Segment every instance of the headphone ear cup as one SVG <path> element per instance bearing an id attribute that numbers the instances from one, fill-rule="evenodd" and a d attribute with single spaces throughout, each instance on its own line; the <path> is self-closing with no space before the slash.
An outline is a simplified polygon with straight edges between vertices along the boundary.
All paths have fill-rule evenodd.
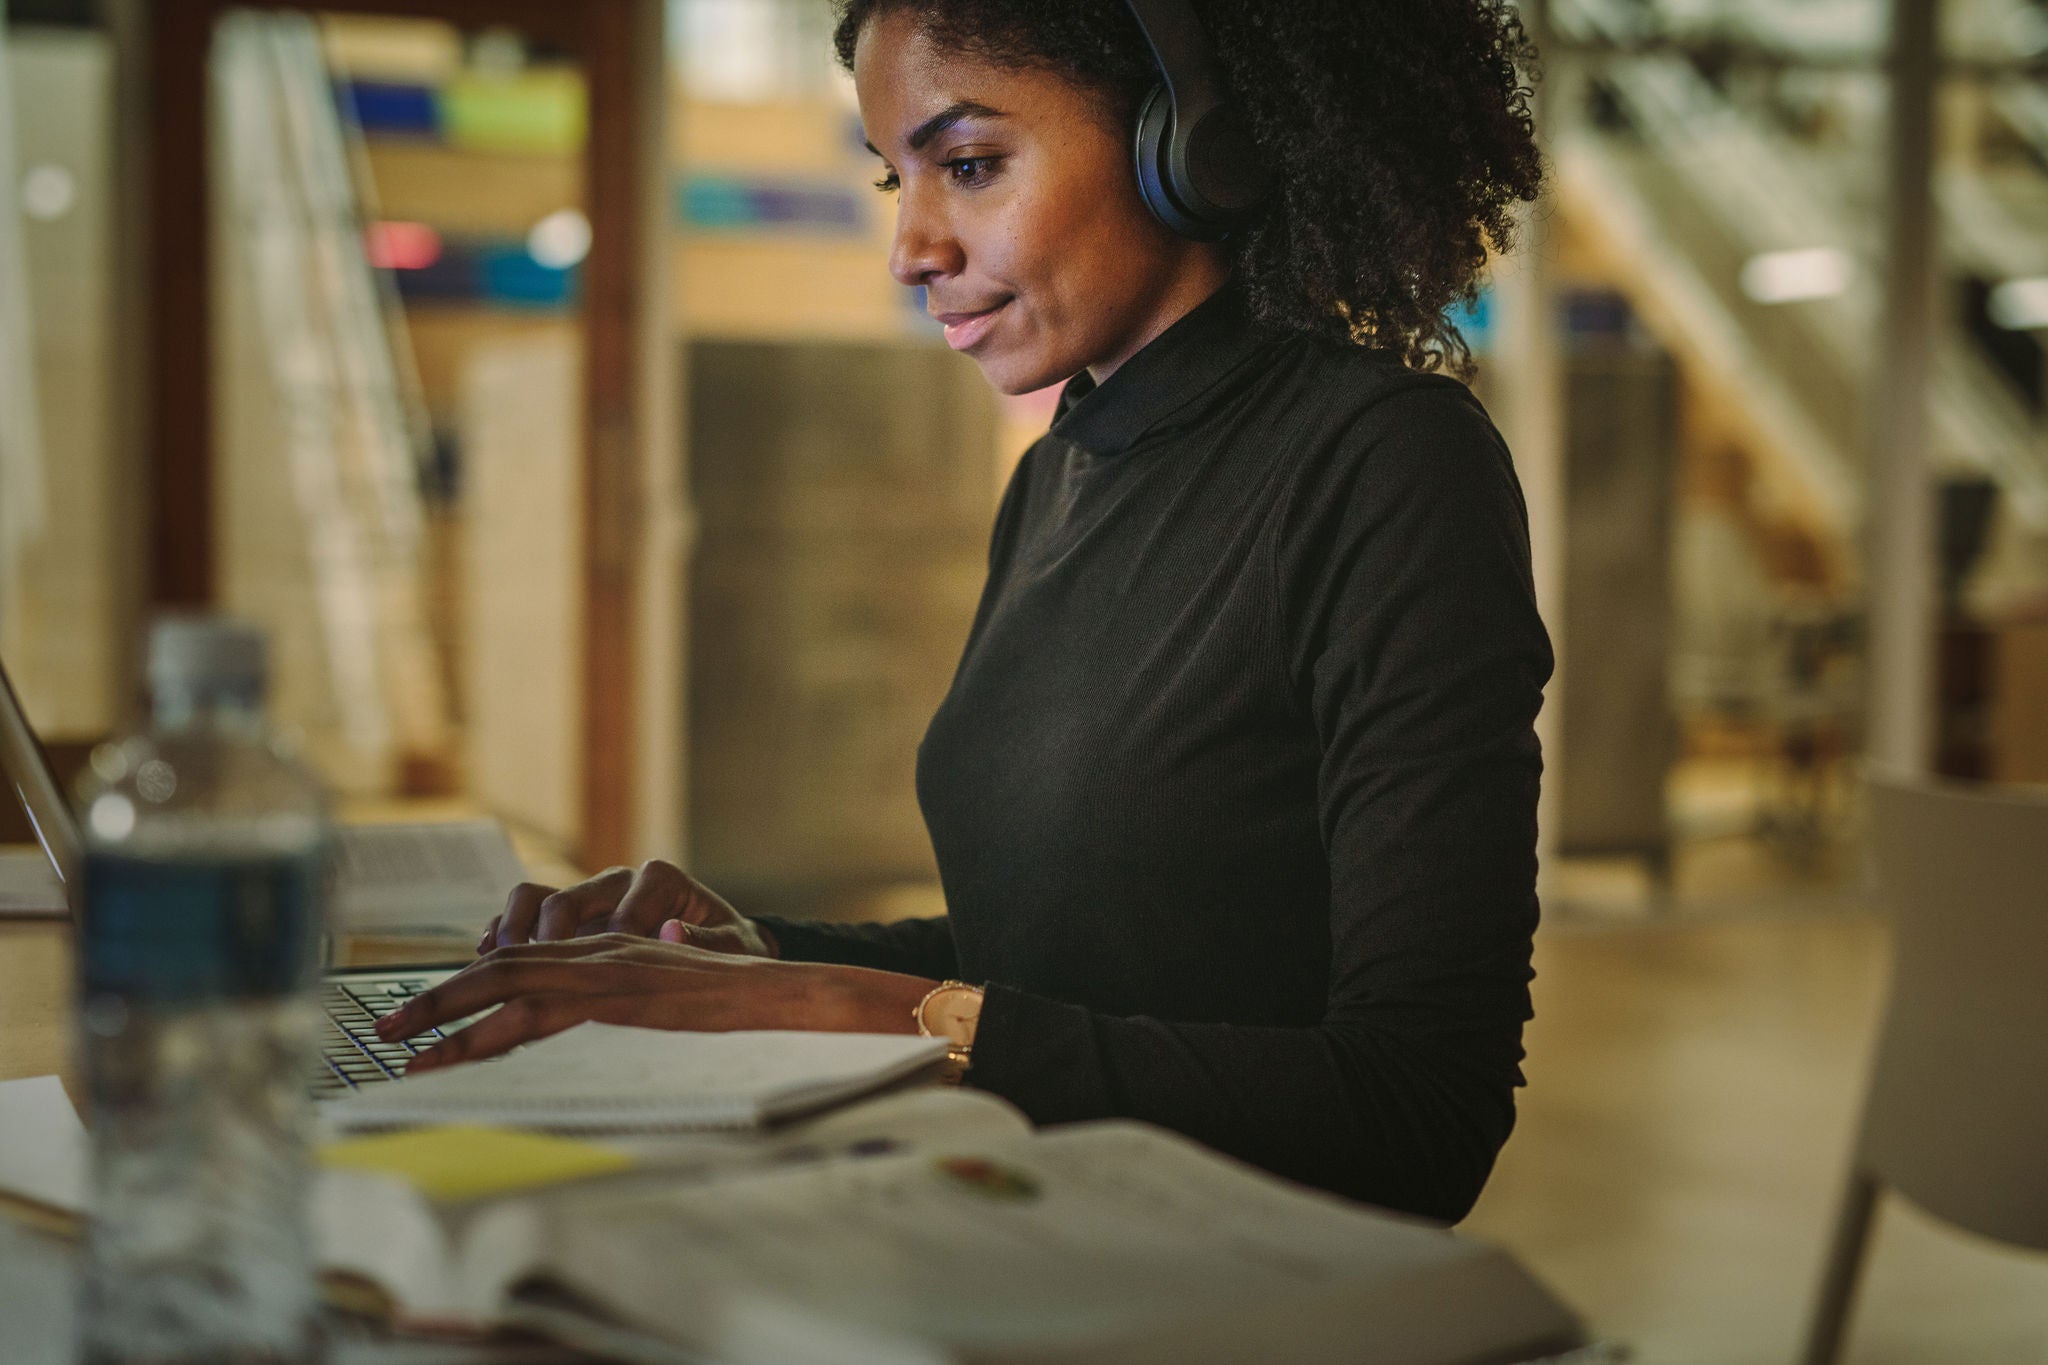
<path id="1" fill-rule="evenodd" d="M 1185 212 L 1176 201 L 1170 189 L 1169 142 L 1172 131 L 1173 111 L 1171 97 L 1163 83 L 1153 87 L 1141 104 L 1136 123 L 1134 154 L 1136 177 L 1141 196 L 1154 217 L 1170 230 L 1182 236 L 1197 237 L 1208 235 L 1204 226 Z"/>

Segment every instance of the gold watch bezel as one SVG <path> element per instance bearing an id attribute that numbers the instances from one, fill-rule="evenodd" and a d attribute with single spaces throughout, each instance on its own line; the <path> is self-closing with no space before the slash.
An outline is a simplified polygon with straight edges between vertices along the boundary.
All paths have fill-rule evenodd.
<path id="1" fill-rule="evenodd" d="M 984 998 L 985 993 L 982 987 L 959 980 L 947 980 L 936 986 L 922 997 L 913 1011 L 913 1020 L 921 1037 L 943 1038 L 948 1043 L 948 1060 L 964 1067 L 971 1059 L 973 1041 L 958 1039 L 949 1034 L 937 1032 L 931 1026 L 927 1012 L 932 1002 L 942 995 L 955 991 L 970 993 L 978 1000 Z M 973 1017 L 978 1024 L 979 1013 L 978 1009 Z"/>

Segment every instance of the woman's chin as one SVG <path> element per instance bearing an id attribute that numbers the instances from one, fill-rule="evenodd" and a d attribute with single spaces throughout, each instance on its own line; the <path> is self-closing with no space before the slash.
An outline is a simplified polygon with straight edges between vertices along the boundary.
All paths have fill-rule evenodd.
<path id="1" fill-rule="evenodd" d="M 1031 358 L 1000 354 L 984 356 L 970 353 L 988 383 L 1001 395 L 1012 397 L 1033 393 L 1071 378 L 1072 372 L 1058 372 L 1057 368 Z"/>

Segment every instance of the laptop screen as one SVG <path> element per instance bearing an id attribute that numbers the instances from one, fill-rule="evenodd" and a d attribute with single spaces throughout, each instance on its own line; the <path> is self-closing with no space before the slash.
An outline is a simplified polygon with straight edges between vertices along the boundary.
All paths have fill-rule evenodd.
<path id="1" fill-rule="evenodd" d="M 65 888 L 67 899 L 75 893 L 83 855 L 82 838 L 71 808 L 66 801 L 3 666 L 0 666 L 0 766 Z"/>

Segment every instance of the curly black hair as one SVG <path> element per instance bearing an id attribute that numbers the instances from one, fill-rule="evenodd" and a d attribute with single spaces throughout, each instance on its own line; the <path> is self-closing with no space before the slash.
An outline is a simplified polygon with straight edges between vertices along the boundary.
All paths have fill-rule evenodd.
<path id="1" fill-rule="evenodd" d="M 1497 0 L 1192 0 L 1266 163 L 1277 170 L 1277 194 L 1228 244 L 1255 316 L 1281 327 L 1396 351 L 1413 367 L 1471 376 L 1470 350 L 1447 313 L 1473 301 L 1488 251 L 1512 248 L 1514 204 L 1536 200 L 1544 180 L 1529 107 L 1536 55 L 1513 7 Z M 1126 5 L 1108 0 L 837 0 L 836 56 L 851 71 L 857 38 L 868 20 L 883 11 L 908 10 L 938 45 L 1007 67 L 1051 70 L 1108 101 L 1112 113 L 1128 122 L 1158 75 L 1142 33 Z"/>

